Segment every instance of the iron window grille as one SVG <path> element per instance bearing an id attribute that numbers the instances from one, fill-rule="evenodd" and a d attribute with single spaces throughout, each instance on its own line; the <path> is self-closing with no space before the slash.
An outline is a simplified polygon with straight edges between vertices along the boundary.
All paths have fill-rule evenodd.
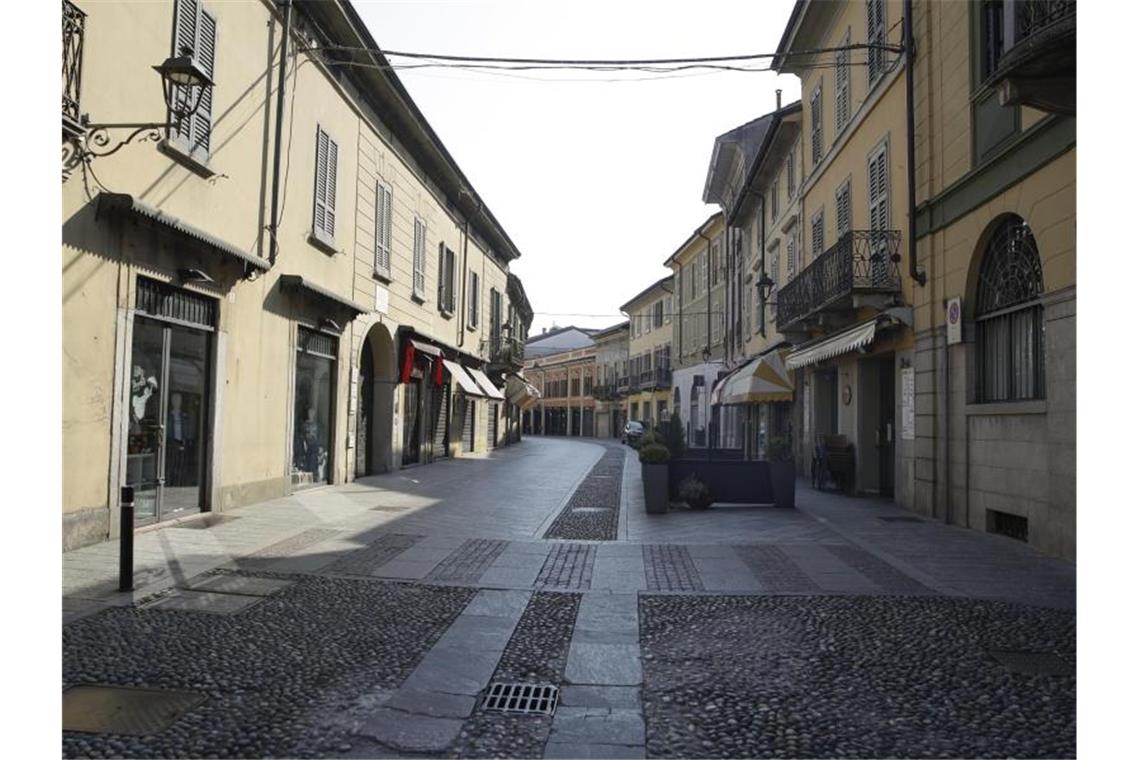
<path id="1" fill-rule="evenodd" d="M 77 126 L 81 120 L 80 103 L 82 64 L 86 15 L 68 0 L 62 0 L 62 117 Z"/>
<path id="2" fill-rule="evenodd" d="M 1000 222 L 990 237 L 979 272 L 975 317 L 976 321 L 976 395 L 979 402 L 998 402 L 1040 399 L 1045 397 L 1044 346 L 1044 324 L 1042 303 L 1043 281 L 1039 254 L 1034 237 L 1027 223 L 1015 214 Z"/>

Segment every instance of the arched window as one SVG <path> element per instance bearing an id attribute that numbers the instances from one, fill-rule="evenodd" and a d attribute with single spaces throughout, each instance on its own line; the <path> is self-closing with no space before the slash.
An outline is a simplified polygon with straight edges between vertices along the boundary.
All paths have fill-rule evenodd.
<path id="1" fill-rule="evenodd" d="M 979 273 L 975 313 L 977 333 L 976 392 L 978 402 L 1014 401 L 1044 398 L 1043 309 L 1041 302 L 1043 283 L 1040 259 L 1034 237 L 1027 223 L 1020 217 L 1011 215 L 998 224 L 989 239 Z"/>

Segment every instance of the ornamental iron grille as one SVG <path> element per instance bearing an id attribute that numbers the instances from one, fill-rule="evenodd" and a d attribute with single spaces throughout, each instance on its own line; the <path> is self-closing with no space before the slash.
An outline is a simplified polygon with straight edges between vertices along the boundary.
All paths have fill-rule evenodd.
<path id="1" fill-rule="evenodd" d="M 830 248 L 805 267 L 801 273 L 781 288 L 777 306 L 777 325 L 782 328 L 830 305 L 841 298 L 856 292 L 900 292 L 901 278 L 898 266 L 901 234 L 899 230 L 854 230 L 846 233 Z"/>
<path id="2" fill-rule="evenodd" d="M 1076 0 L 1025 0 L 1016 5 L 1017 21 L 1017 41 L 1022 40 L 1047 28 L 1058 22 L 1076 14 Z"/>
<path id="3" fill-rule="evenodd" d="M 1020 217 L 1012 215 L 1000 222 L 990 237 L 981 265 L 976 298 L 977 354 L 976 392 L 979 402 L 1011 401 L 1044 398 L 1043 309 L 1040 300 L 1043 290 L 1043 280 L 1039 254 L 1034 237 L 1027 223 Z"/>
<path id="4" fill-rule="evenodd" d="M 62 0 L 62 116 L 78 125 L 81 117 L 80 110 L 80 91 L 85 22 L 86 15 L 69 1 Z"/>

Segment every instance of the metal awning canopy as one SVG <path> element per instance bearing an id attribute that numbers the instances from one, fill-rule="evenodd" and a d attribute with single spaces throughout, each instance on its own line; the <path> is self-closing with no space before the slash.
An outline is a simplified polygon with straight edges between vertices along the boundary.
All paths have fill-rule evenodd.
<path id="1" fill-rule="evenodd" d="M 494 384 L 481 370 L 474 368 L 466 368 L 469 373 L 472 376 L 488 398 L 495 400 L 505 400 L 503 393 Z"/>
<path id="2" fill-rule="evenodd" d="M 465 393 L 470 396 L 482 397 L 486 397 L 486 393 L 482 390 L 476 382 L 460 364 L 442 357 L 444 366 L 452 377 L 460 386 Z"/>
<path id="3" fill-rule="evenodd" d="M 437 357 L 442 356 L 442 352 L 438 347 L 412 339 L 409 339 L 409 343 L 418 351 L 428 355 Z"/>
<path id="4" fill-rule="evenodd" d="M 756 357 L 722 380 L 714 390 L 714 398 L 720 398 L 715 403 L 726 405 L 738 405 L 771 402 L 789 402 L 793 400 L 794 384 L 785 361 L 790 351 L 786 349 L 772 349 Z"/>
<path id="5" fill-rule="evenodd" d="M 788 354 L 785 364 L 788 369 L 793 369 L 814 364 L 858 349 L 871 344 L 874 340 L 879 319 L 876 317 L 837 334 L 800 347 Z"/>
<path id="6" fill-rule="evenodd" d="M 192 238 L 216 252 L 263 272 L 269 270 L 270 266 L 268 261 L 251 254 L 209 233 L 142 202 L 128 194 L 101 192 L 97 198 L 97 215 L 110 214 L 129 215 L 166 228 L 173 232 Z"/>
<path id="7" fill-rule="evenodd" d="M 284 274 L 280 278 L 281 288 L 291 290 L 322 300 L 335 306 L 352 312 L 354 316 L 367 313 L 367 309 L 361 307 L 352 301 L 341 296 L 327 289 L 309 281 L 299 275 Z"/>
<path id="8" fill-rule="evenodd" d="M 507 379 L 507 384 L 506 388 L 509 401 L 522 409 L 526 409 L 538 402 L 541 398 L 541 392 L 521 376 L 513 373 Z"/>

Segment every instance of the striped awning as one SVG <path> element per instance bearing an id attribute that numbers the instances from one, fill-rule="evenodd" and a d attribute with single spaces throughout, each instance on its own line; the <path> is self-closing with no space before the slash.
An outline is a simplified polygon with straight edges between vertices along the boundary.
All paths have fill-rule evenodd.
<path id="1" fill-rule="evenodd" d="M 725 405 L 738 405 L 758 403 L 792 401 L 794 392 L 794 384 L 785 361 L 790 349 L 770 350 L 755 358 L 721 381 L 713 393 L 719 393 L 719 403 Z"/>
<path id="2" fill-rule="evenodd" d="M 449 374 L 459 385 L 465 394 L 476 397 L 486 397 L 486 394 L 462 366 L 455 362 L 444 358 L 442 361 Z"/>
<path id="3" fill-rule="evenodd" d="M 854 326 L 840 333 L 799 347 L 788 355 L 785 364 L 789 370 L 810 365 L 850 352 L 871 344 L 874 340 L 879 319 L 877 317 Z"/>
<path id="4" fill-rule="evenodd" d="M 493 400 L 504 400 L 504 395 L 482 371 L 478 369 L 468 367 L 467 370 L 475 380 L 487 397 Z"/>
<path id="5" fill-rule="evenodd" d="M 521 409 L 526 409 L 538 402 L 541 397 L 541 392 L 519 375 L 513 374 L 507 378 L 506 388 L 508 400 Z"/>

